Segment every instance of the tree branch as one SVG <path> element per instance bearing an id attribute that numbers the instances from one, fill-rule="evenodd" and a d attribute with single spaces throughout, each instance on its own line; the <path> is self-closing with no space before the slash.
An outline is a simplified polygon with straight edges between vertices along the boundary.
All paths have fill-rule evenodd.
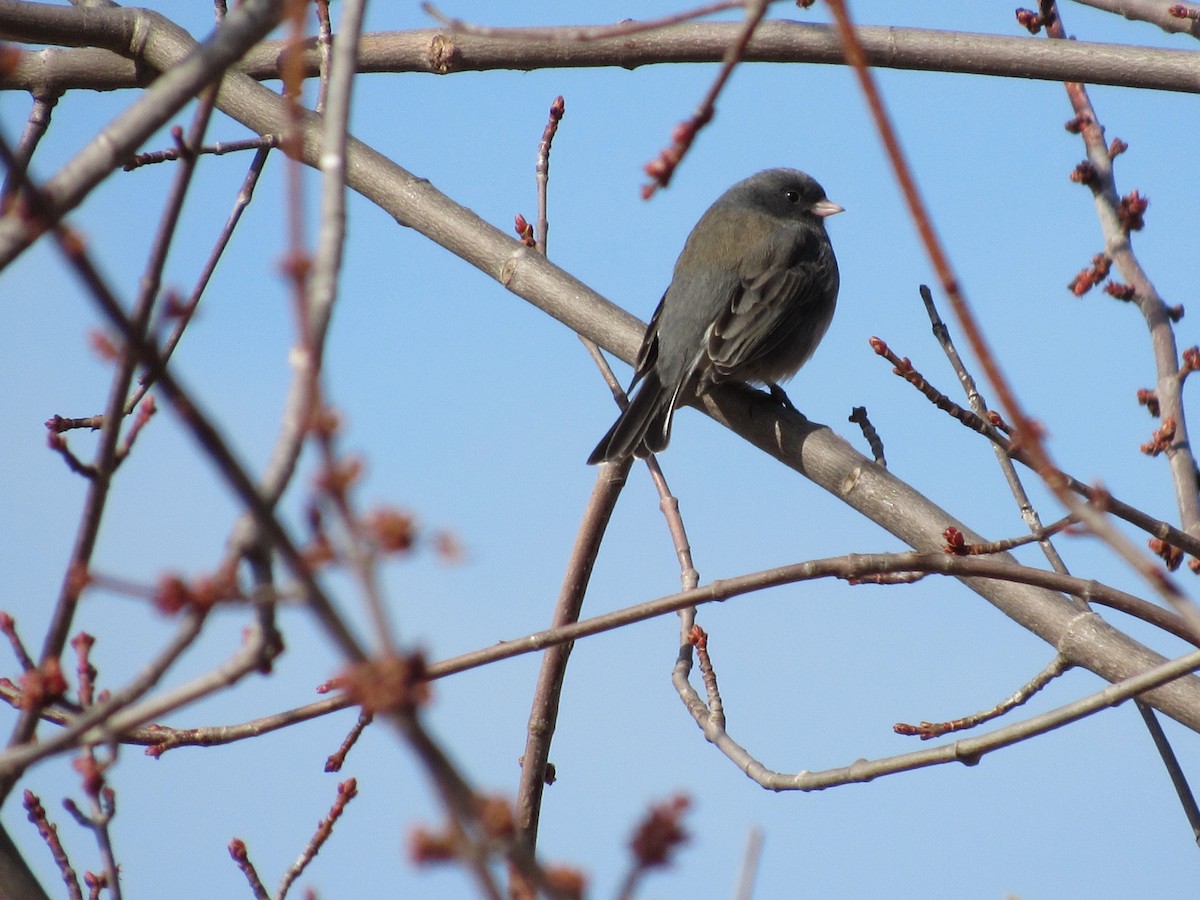
<path id="1" fill-rule="evenodd" d="M 1078 41 L 1056 45 L 1026 37 L 861 25 L 856 29 L 871 66 L 891 69 L 952 72 L 1053 81 L 1077 80 L 1100 84 L 1189 93 L 1200 92 L 1200 79 L 1193 52 L 1128 45 Z M 458 34 L 444 28 L 365 34 L 359 47 L 359 73 L 417 72 L 442 75 L 461 72 L 618 66 L 627 70 L 658 63 L 720 62 L 741 23 L 711 22 L 672 25 L 655 31 L 585 42 L 569 39 L 576 28 L 538 29 L 538 33 L 559 32 L 561 37 L 500 38 Z M 113 90 L 147 86 L 153 74 L 129 59 L 96 49 L 52 50 L 23 54 L 13 69 L 0 74 L 0 90 L 59 92 L 72 89 Z M 771 20 L 760 24 L 742 57 L 744 62 L 845 64 L 836 35 L 827 25 Z M 0 37 L 19 42 L 108 47 L 112 36 L 104 29 L 85 24 L 75 11 L 61 6 L 62 16 L 29 17 L 24 9 L 37 4 L 0 0 Z M 236 68 L 258 81 L 278 79 L 282 41 L 266 41 L 248 52 Z M 314 44 L 304 55 L 303 66 L 307 78 L 319 75 L 319 54 Z"/>

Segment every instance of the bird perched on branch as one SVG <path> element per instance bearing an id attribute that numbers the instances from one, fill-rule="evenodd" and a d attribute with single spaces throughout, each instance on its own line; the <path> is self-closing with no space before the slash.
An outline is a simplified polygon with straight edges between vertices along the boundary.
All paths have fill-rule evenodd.
<path id="1" fill-rule="evenodd" d="M 672 280 L 649 324 L 636 361 L 630 401 L 587 460 L 590 465 L 660 452 L 668 445 L 674 410 L 727 379 L 766 384 L 774 396 L 791 406 L 777 382 L 791 378 L 810 357 L 831 323 L 839 287 L 839 272 L 824 220 L 844 209 L 826 198 L 823 188 L 807 174 L 793 169 L 779 168 L 762 171 L 732 186 L 706 211 L 691 232 L 676 263 Z"/>

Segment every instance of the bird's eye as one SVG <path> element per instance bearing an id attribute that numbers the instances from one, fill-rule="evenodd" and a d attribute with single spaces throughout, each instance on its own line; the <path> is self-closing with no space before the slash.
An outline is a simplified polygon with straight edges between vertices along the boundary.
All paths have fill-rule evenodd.
<path id="1" fill-rule="evenodd" d="M 785 193 L 785 197 L 789 202 L 794 204 L 799 202 L 800 198 L 799 192 L 794 190 L 787 190 Z"/>

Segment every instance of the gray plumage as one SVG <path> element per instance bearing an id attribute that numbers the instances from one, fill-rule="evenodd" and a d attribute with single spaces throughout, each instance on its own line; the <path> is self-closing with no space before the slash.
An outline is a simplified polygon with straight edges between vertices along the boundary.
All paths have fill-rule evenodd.
<path id="1" fill-rule="evenodd" d="M 770 169 L 735 184 L 708 209 L 691 232 L 676 263 L 672 280 L 651 320 L 636 361 L 630 403 L 587 460 L 591 464 L 661 452 L 669 442 L 673 411 L 715 385 L 727 380 L 763 383 L 782 394 L 776 383 L 791 377 L 809 359 L 832 321 L 839 285 L 838 268 L 823 219 L 842 210 L 808 174 L 792 169 Z"/>

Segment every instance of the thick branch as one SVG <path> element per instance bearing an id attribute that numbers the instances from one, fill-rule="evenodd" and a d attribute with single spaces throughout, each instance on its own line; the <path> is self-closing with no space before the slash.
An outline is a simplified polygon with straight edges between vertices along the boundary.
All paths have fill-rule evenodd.
<path id="1" fill-rule="evenodd" d="M 857 29 L 872 67 L 965 73 L 1055 81 L 1073 81 L 1181 92 L 1200 93 L 1200 65 L 1194 52 L 1091 42 L 1043 42 L 1027 36 L 1007 36 L 879 26 L 861 26 Z M 656 63 L 719 62 L 740 26 L 737 22 L 685 23 L 650 32 L 585 42 L 565 39 L 571 29 L 561 28 L 562 39 L 511 39 L 473 36 L 432 29 L 368 34 L 361 41 L 358 67 L 360 72 L 418 72 L 441 74 L 469 71 L 617 66 L 628 69 Z M 130 60 L 92 50 L 47 50 L 23 55 L 13 70 L 0 75 L 0 90 L 112 90 L 146 85 L 150 75 Z M 797 62 L 842 65 L 845 61 L 835 32 L 825 25 L 774 20 L 760 24 L 742 59 L 747 62 Z M 112 25 L 93 31 L 69 20 L 76 11 L 64 7 L 62 16 L 27 16 L 27 8 L 40 5 L 8 0 L 0 0 L 0 37 L 24 43 L 110 47 Z M 257 80 L 278 79 L 282 41 L 264 42 L 246 56 L 238 68 Z M 318 75 L 318 52 L 314 45 L 304 57 L 307 76 Z"/>

